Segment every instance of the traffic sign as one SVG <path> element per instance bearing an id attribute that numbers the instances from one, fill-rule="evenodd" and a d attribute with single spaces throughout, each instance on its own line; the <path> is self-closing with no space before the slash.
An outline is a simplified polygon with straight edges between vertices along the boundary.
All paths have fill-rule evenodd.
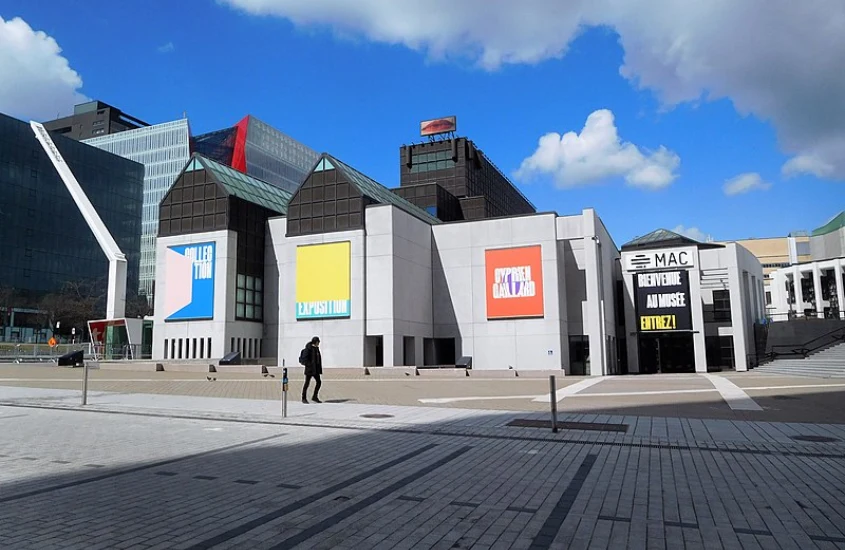
<path id="1" fill-rule="evenodd" d="M 48 342 L 48 343 L 50 347 L 56 347 L 58 343 L 56 339 L 53 337 L 52 336 Z"/>

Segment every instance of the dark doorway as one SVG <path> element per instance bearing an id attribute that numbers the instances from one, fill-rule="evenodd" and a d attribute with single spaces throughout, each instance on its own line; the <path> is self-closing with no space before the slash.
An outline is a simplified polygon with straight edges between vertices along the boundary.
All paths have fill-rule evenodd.
<path id="1" fill-rule="evenodd" d="M 695 373 L 695 359 L 693 337 L 692 333 L 665 333 L 639 334 L 639 354 L 640 372 L 645 374 L 662 373 Z"/>
<path id="2" fill-rule="evenodd" d="M 365 361 L 366 365 L 378 367 L 384 366 L 383 336 L 379 335 L 379 336 L 366 336 Z"/>
<path id="3" fill-rule="evenodd" d="M 403 336 L 403 366 L 416 366 L 415 355 L 415 337 Z"/>
<path id="4" fill-rule="evenodd" d="M 424 353 L 423 362 L 424 366 L 443 366 L 456 364 L 456 342 L 455 338 L 426 338 L 424 341 Z"/>
<path id="5" fill-rule="evenodd" d="M 569 335 L 570 365 L 570 371 L 568 374 L 572 376 L 584 376 L 590 374 L 590 354 L 589 337 L 585 335 Z"/>

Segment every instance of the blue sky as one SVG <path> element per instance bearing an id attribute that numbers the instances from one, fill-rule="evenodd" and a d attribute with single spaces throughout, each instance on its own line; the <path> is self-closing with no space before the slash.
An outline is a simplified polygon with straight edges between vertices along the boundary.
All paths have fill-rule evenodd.
<path id="1" fill-rule="evenodd" d="M 649 45 L 682 30 L 639 21 L 628 14 L 561 14 L 561 30 L 577 16 L 611 22 L 587 27 L 558 43 L 567 31 L 546 28 L 543 18 L 525 17 L 517 30 L 506 25 L 505 4 L 492 0 L 490 22 L 482 33 L 456 13 L 439 21 L 434 14 L 404 26 L 401 15 L 368 10 L 369 0 L 341 10 L 337 0 L 244 0 L 171 2 L 0 0 L 0 16 L 7 24 L 16 17 L 55 40 L 64 58 L 82 82 L 69 82 L 67 68 L 57 67 L 56 94 L 44 93 L 54 82 L 21 79 L 20 88 L 32 87 L 24 100 L 0 90 L 0 111 L 20 117 L 49 118 L 70 112 L 75 94 L 101 99 L 153 124 L 177 118 L 187 111 L 194 134 L 230 126 L 249 112 L 319 151 L 328 151 L 390 187 L 398 186 L 399 146 L 417 140 L 420 119 L 457 114 L 459 133 L 473 139 L 540 209 L 566 214 L 594 206 L 618 244 L 657 228 L 694 228 L 717 239 L 777 236 L 798 229 L 814 229 L 845 208 L 845 174 L 829 152 L 845 133 L 837 124 L 843 96 L 831 104 L 834 114 L 813 114 L 822 98 L 770 97 L 784 59 L 769 71 L 765 55 L 742 54 L 720 73 L 717 59 L 691 70 L 687 60 L 656 68 Z M 597 141 L 563 144 L 549 137 L 546 159 L 519 173 L 520 165 L 537 151 L 540 137 L 552 132 L 580 134 L 591 113 L 599 111 L 593 120 L 617 130 L 620 143 L 597 133 Z M 725 182 L 743 174 L 747 192 L 727 195 Z M 697 17 L 702 21 L 741 20 L 741 16 L 721 13 Z M 458 29 L 452 34 L 429 30 L 449 23 Z M 750 82 L 751 67 L 759 67 L 762 81 Z M 803 170 L 788 170 L 792 158 L 800 158 Z M 525 9 L 539 8 L 544 0 L 528 0 Z M 845 48 L 828 48 L 835 61 Z M 807 65 L 799 56 L 794 63 L 804 71 Z M 5 69 L 11 80 L 22 71 Z M 446 2 L 431 0 L 432 11 Z M 820 73 L 800 78 L 831 78 Z M 619 74 L 624 65 L 636 74 Z M 815 128 L 800 121 L 819 120 Z M 807 108 L 806 118 L 793 111 Z"/>

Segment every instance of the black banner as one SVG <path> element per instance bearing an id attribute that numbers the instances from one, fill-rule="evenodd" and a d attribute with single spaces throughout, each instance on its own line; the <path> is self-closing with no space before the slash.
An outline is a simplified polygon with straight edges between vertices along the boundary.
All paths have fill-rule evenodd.
<path id="1" fill-rule="evenodd" d="M 685 270 L 669 271 L 633 274 L 636 297 L 637 324 L 639 332 L 663 332 L 686 331 L 692 330 L 689 282 L 689 273 Z"/>

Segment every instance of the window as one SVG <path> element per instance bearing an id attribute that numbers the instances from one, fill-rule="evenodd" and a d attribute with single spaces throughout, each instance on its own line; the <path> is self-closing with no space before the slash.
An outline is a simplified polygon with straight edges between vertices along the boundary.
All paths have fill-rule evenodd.
<path id="1" fill-rule="evenodd" d="M 731 313 L 730 294 L 729 290 L 713 290 L 713 315 L 714 321 L 731 321 Z"/>
<path id="2" fill-rule="evenodd" d="M 707 336 L 705 339 L 705 345 L 708 370 L 718 371 L 724 368 L 735 368 L 733 344 L 733 336 Z"/>
<path id="3" fill-rule="evenodd" d="M 799 256 L 810 256 L 811 254 L 810 244 L 807 240 L 803 242 L 796 242 L 796 251 Z"/>
<path id="4" fill-rule="evenodd" d="M 411 173 L 417 173 L 456 167 L 456 161 L 452 159 L 450 150 L 438 151 L 414 155 L 412 162 Z"/>
<path id="5" fill-rule="evenodd" d="M 236 301 L 236 318 L 240 320 L 263 321 L 263 284 L 261 278 L 238 274 L 237 278 Z"/>
<path id="6" fill-rule="evenodd" d="M 767 306 L 773 305 L 772 304 L 772 296 L 771 291 L 766 291 L 765 294 L 765 301 Z"/>

